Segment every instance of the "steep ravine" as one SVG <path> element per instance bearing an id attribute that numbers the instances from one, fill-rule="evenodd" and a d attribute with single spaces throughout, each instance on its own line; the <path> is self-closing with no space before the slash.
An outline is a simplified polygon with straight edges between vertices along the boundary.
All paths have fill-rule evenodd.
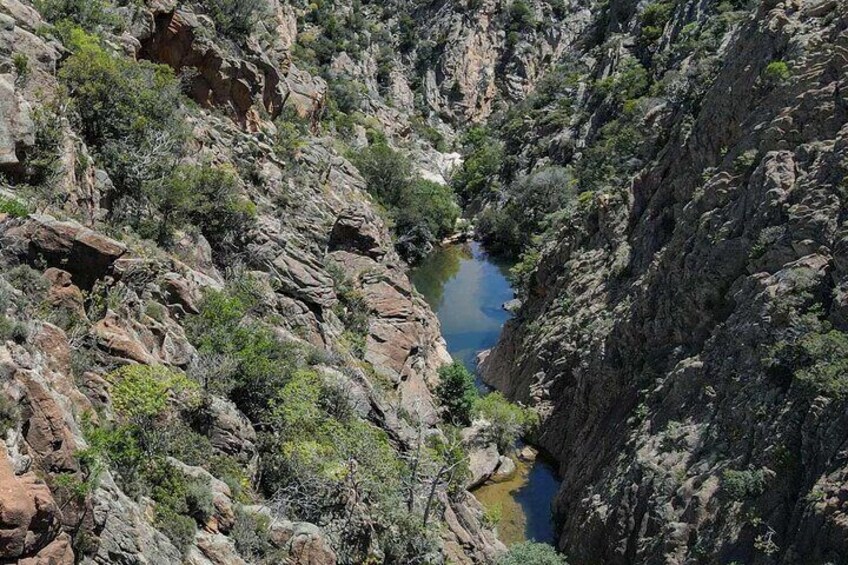
<path id="1" fill-rule="evenodd" d="M 435 251 L 413 270 L 411 277 L 412 282 L 438 316 L 449 353 L 456 359 L 461 360 L 469 370 L 476 373 L 477 356 L 496 344 L 504 323 L 511 317 L 505 306 L 513 297 L 513 291 L 507 278 L 509 262 L 492 256 L 476 241 L 443 246 Z M 506 454 L 513 462 L 502 460 L 502 464 L 514 470 L 499 473 L 497 468 L 493 470 L 493 478 L 478 486 L 473 493 L 489 512 L 498 515 L 497 531 L 500 539 L 509 545 L 529 540 L 553 544 L 555 539 L 550 508 L 559 483 L 554 469 L 546 458 L 536 453 L 534 449 L 520 447 Z M 488 387 L 478 380 L 482 395 L 488 393 Z"/>
<path id="2" fill-rule="evenodd" d="M 721 19 L 711 2 L 670 2 L 659 30 L 649 28 L 648 9 L 634 2 L 611 2 L 595 36 L 572 50 L 573 69 L 583 67 L 594 80 L 571 90 L 576 108 L 565 137 L 550 139 L 548 151 L 567 146 L 575 150 L 563 157 L 541 152 L 556 163 L 576 166 L 579 195 L 565 220 L 549 232 L 526 279 L 524 302 L 483 367 L 484 380 L 516 399 L 532 403 L 543 416 L 539 442 L 558 459 L 563 480 L 555 505 L 560 547 L 576 563 L 839 563 L 848 553 L 848 532 L 845 526 L 846 356 L 846 142 L 848 115 L 848 6 L 841 1 L 778 1 L 739 3 L 729 26 L 699 45 L 691 38 Z M 626 60 L 633 80 L 634 57 L 656 88 L 629 85 L 624 106 L 609 91 Z M 602 182 L 579 167 L 581 162 L 604 163 L 598 146 L 616 161 Z M 540 150 L 536 140 L 510 139 L 531 169 Z M 534 133 L 551 108 L 542 106 L 521 126 Z M 640 137 L 634 146 L 618 135 L 628 119 Z M 616 106 L 632 113 L 623 117 L 608 113 Z"/>

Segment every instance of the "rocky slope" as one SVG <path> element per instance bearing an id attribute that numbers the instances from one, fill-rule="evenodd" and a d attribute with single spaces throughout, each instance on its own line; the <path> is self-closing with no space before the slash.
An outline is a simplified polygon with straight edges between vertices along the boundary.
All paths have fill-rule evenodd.
<path id="1" fill-rule="evenodd" d="M 573 199 L 524 258 L 525 303 L 483 365 L 486 381 L 535 406 L 545 416 L 536 440 L 559 461 L 563 484 L 554 506 L 561 548 L 577 563 L 837 563 L 848 553 L 845 524 L 846 356 L 846 184 L 848 13 L 845 3 L 829 0 L 739 2 L 681 1 L 648 4 L 614 0 L 599 7 L 593 23 L 564 56 L 571 78 L 554 96 L 538 97 L 521 109 L 524 125 L 501 129 L 501 139 L 520 157 L 500 178 L 509 199 L 509 179 L 556 164 L 575 186 Z M 564 129 L 549 130 L 544 122 L 564 96 L 570 101 Z"/>
<path id="2" fill-rule="evenodd" d="M 309 20 L 311 7 L 272 1 L 242 37 L 228 35 L 210 7 L 172 2 L 98 3 L 89 11 L 72 3 L 0 0 L 0 203 L 2 420 L 6 439 L 0 454 L 0 552 L 5 563 L 322 563 L 376 561 L 484 563 L 505 549 L 483 522 L 483 510 L 462 488 L 445 484 L 416 461 L 416 484 L 388 494 L 407 499 L 413 521 L 435 500 L 436 518 L 424 525 L 421 554 L 401 559 L 391 552 L 419 541 L 367 508 L 376 501 L 359 500 L 355 457 L 342 499 L 347 521 L 310 524 L 288 509 L 303 501 L 269 488 L 281 447 L 275 438 L 282 433 L 259 416 L 286 419 L 283 385 L 265 397 L 264 382 L 233 389 L 223 384 L 258 365 L 262 378 L 313 379 L 328 391 L 342 390 L 346 426 L 386 442 L 390 470 L 406 465 L 425 435 L 441 446 L 433 395 L 437 368 L 449 360 L 435 316 L 410 285 L 384 219 L 337 140 L 362 147 L 374 131 L 413 156 L 424 175 L 442 182 L 456 161 L 422 124 L 450 140 L 460 123 L 484 119 L 497 102 L 522 96 L 569 40 L 564 26 L 516 30 L 508 41 L 508 4 L 489 0 L 473 7 L 461 4 L 360 6 L 370 27 L 359 30 L 368 46 L 355 52 L 335 48 L 326 60 L 316 61 L 304 39 L 330 33 Z M 439 45 L 433 62 L 419 63 L 421 45 L 407 46 L 405 54 L 378 61 L 377 31 L 399 44 L 401 14 L 414 16 L 425 32 L 417 39 Z M 363 83 L 353 125 L 342 131 L 330 92 L 340 80 Z M 166 220 L 181 207 L 180 182 L 217 187 L 211 198 L 170 227 Z M 238 312 L 243 289 L 251 305 L 223 335 L 212 332 L 232 310 L 211 310 L 222 296 Z M 126 104 L 151 102 L 145 114 L 113 124 L 102 114 L 135 111 Z M 148 191 L 160 181 L 158 158 L 176 176 L 163 194 Z M 352 541 L 346 537 L 353 515 L 368 533 Z M 225 340 L 234 352 L 210 351 L 205 339 Z M 530 3 L 538 19 L 551 17 L 549 5 Z M 247 344 L 230 342 L 244 331 L 255 332 Z M 397 8 L 384 27 L 377 16 Z M 421 104 L 416 105 L 411 82 L 417 81 Z M 343 6 L 332 6 L 336 14 L 357 14 Z M 135 92 L 121 92 L 124 84 L 140 85 Z M 268 412 L 253 411 L 258 397 Z M 158 231 L 146 231 L 149 221 L 159 222 Z M 160 109 L 165 126 L 154 130 Z M 167 110 L 172 90 L 177 106 Z"/>

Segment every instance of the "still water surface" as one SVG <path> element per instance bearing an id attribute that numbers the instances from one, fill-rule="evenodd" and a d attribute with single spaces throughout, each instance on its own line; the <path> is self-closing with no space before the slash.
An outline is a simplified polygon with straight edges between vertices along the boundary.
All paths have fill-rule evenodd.
<path id="1" fill-rule="evenodd" d="M 479 351 L 493 347 L 497 342 L 503 325 L 511 315 L 501 307 L 514 296 L 507 277 L 510 264 L 491 257 L 476 241 L 437 249 L 420 264 L 411 275 L 412 282 L 437 314 L 449 351 L 454 358 L 463 362 L 470 371 L 475 372 L 475 358 Z M 477 497 L 487 508 L 500 507 L 502 516 L 498 529 L 501 539 L 508 544 L 531 539 L 542 542 L 554 543 L 554 532 L 551 520 L 550 504 L 559 486 L 554 468 L 541 458 L 533 463 L 518 462 L 518 471 L 512 479 L 506 482 L 485 485 L 474 492 Z"/>

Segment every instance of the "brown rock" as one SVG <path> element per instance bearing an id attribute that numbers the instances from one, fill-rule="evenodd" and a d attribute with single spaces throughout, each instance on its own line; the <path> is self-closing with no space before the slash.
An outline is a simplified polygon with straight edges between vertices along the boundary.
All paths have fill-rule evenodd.
<path id="1" fill-rule="evenodd" d="M 365 255 L 377 259 L 385 255 L 389 249 L 385 238 L 385 233 L 376 215 L 371 211 L 362 207 L 355 207 L 347 210 L 336 220 L 331 233 L 328 247 L 330 251 L 342 250 Z"/>
<path id="2" fill-rule="evenodd" d="M 7 230 L 3 237 L 3 243 L 28 260 L 45 260 L 49 265 L 60 267 L 71 273 L 74 283 L 85 289 L 91 288 L 96 280 L 103 277 L 114 262 L 127 252 L 124 245 L 72 221 L 60 221 L 48 215 L 32 215 L 25 221 Z"/>
<path id="3" fill-rule="evenodd" d="M 54 473 L 65 472 L 74 472 L 78 470 L 78 464 L 73 456 L 77 446 L 73 434 L 65 420 L 65 413 L 45 386 L 36 380 L 35 376 L 20 370 L 15 377 L 25 389 L 23 419 L 24 438 L 41 469 Z"/>
<path id="4" fill-rule="evenodd" d="M 145 364 L 156 364 L 157 360 L 137 337 L 129 332 L 115 313 L 110 311 L 105 318 L 96 323 L 92 328 L 92 332 L 97 339 L 100 346 L 111 354 L 117 357 Z"/>
<path id="5" fill-rule="evenodd" d="M 61 515 L 48 487 L 31 473 L 27 473 L 19 477 L 15 475 L 5 445 L 0 441 L 0 553 L 6 561 L 29 557 L 36 560 L 27 563 L 51 563 L 48 559 L 51 556 L 59 558 L 52 563 L 73 563 L 73 554 L 67 546 L 67 537 L 55 540 L 58 544 L 52 544 L 60 529 Z M 39 555 L 39 551 L 44 551 L 44 555 Z"/>

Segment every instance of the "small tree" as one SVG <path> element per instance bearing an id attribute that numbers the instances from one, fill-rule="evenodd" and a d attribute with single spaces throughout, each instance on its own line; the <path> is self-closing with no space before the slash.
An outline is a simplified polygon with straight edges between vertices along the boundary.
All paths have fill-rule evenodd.
<path id="1" fill-rule="evenodd" d="M 499 450 L 504 451 L 510 448 L 516 440 L 538 421 L 538 417 L 533 410 L 511 403 L 499 392 L 492 392 L 479 400 L 476 404 L 475 411 L 477 415 L 491 423 L 490 433 L 491 439 L 497 443 Z"/>
<path id="2" fill-rule="evenodd" d="M 359 170 L 366 181 L 368 191 L 386 206 L 394 206 L 398 204 L 401 197 L 407 189 L 412 175 L 412 168 L 409 160 L 386 144 L 382 143 L 368 147 L 353 157 L 353 163 Z"/>
<path id="3" fill-rule="evenodd" d="M 443 409 L 443 419 L 455 425 L 462 426 L 470 424 L 473 409 L 478 396 L 473 376 L 464 366 L 461 362 L 456 361 L 439 369 L 440 382 L 437 388 L 437 396 Z"/>
<path id="4" fill-rule="evenodd" d="M 236 39 L 241 39 L 248 36 L 257 20 L 267 11 L 268 6 L 265 0 L 211 0 L 204 3 L 215 23 L 219 31 Z"/>

